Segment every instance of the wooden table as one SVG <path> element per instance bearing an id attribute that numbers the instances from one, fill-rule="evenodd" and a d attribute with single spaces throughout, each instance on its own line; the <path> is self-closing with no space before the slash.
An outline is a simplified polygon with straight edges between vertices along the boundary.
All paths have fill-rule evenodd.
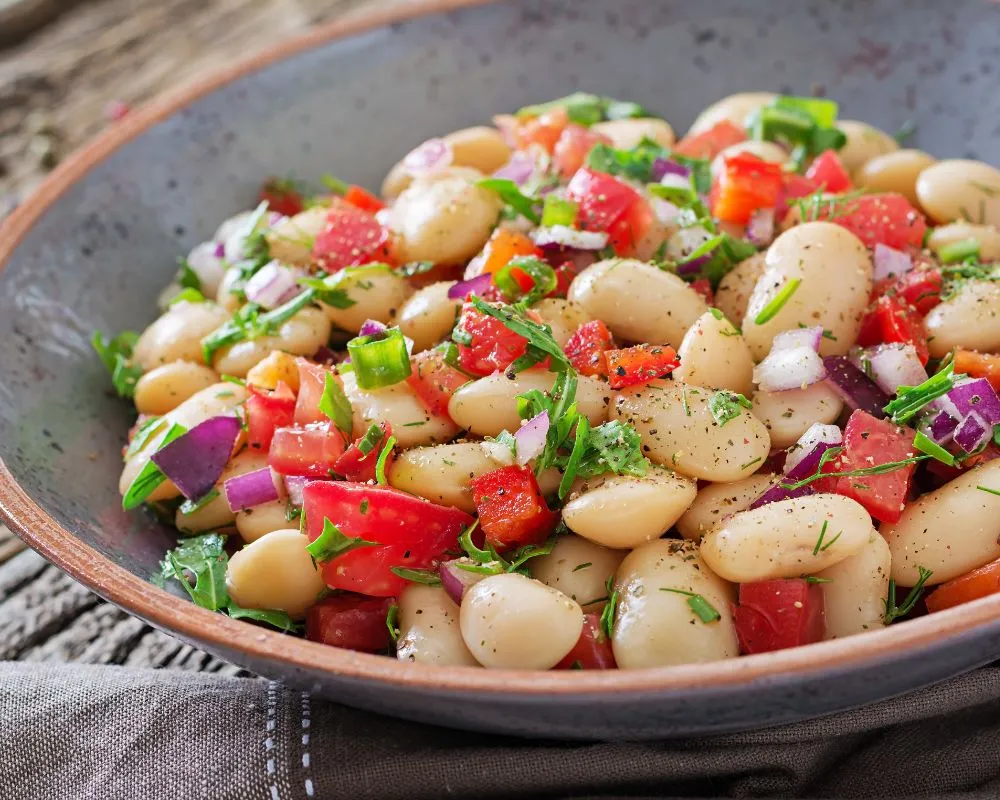
<path id="1" fill-rule="evenodd" d="M 376 6 L 404 5 L 408 0 L 108 0 L 73 3 L 63 0 L 68 10 L 17 45 L 0 52 L 0 218 L 35 187 L 47 171 L 65 155 L 110 124 L 108 105 L 118 100 L 133 106 L 195 77 L 321 22 Z M 0 525 L 0 659 L 160 666 L 238 674 L 240 670 L 158 632 L 104 602 L 46 562 Z"/>

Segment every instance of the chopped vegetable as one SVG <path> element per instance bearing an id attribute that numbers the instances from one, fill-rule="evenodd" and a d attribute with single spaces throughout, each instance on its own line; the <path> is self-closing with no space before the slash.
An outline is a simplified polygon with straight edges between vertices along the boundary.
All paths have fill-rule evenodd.
<path id="1" fill-rule="evenodd" d="M 133 397 L 136 383 L 143 373 L 142 368 L 130 362 L 139 335 L 132 331 L 125 331 L 110 340 L 101 331 L 95 331 L 91 340 L 92 346 L 98 354 L 111 376 L 113 386 L 120 397 Z"/>
<path id="2" fill-rule="evenodd" d="M 605 355 L 608 366 L 609 381 L 611 388 L 617 389 L 647 383 L 652 380 L 665 377 L 679 365 L 675 350 L 667 345 L 638 345 L 622 349 L 606 350 Z"/>
<path id="3" fill-rule="evenodd" d="M 237 439 L 242 429 L 241 421 L 236 416 L 217 416 L 204 421 L 184 433 L 169 443 L 163 445 L 149 458 L 187 499 L 195 502 L 213 489 L 234 450 Z"/>
<path id="4" fill-rule="evenodd" d="M 383 334 L 358 336 L 348 342 L 347 347 L 359 388 L 367 390 L 379 389 L 399 383 L 409 377 L 412 371 L 406 343 L 402 332 L 397 328 L 390 328 Z"/>
<path id="5" fill-rule="evenodd" d="M 551 533 L 558 521 L 559 515 L 549 510 L 540 492 L 534 473 L 526 467 L 514 465 L 473 478 L 469 483 L 480 520 L 480 525 L 485 534 L 487 542 L 501 552 L 518 546 L 540 543 Z"/>
<path id="6" fill-rule="evenodd" d="M 739 603 L 732 611 L 741 653 L 746 654 L 770 652 L 820 641 L 824 635 L 824 607 L 822 587 L 802 579 L 781 579 L 739 585 Z"/>

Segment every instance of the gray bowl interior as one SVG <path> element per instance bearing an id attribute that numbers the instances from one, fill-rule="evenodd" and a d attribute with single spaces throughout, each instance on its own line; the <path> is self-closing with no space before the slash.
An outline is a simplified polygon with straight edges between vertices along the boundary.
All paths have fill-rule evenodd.
<path id="1" fill-rule="evenodd" d="M 253 204 L 259 181 L 270 174 L 314 178 L 325 171 L 375 189 L 399 156 L 428 136 L 489 120 L 492 114 L 580 89 L 641 101 L 683 131 L 703 106 L 734 91 L 764 89 L 803 94 L 820 91 L 840 101 L 844 118 L 867 120 L 892 133 L 911 118 L 919 124 L 912 144 L 940 156 L 977 157 L 1000 164 L 1000 103 L 995 102 L 1000 69 L 1000 5 L 987 2 L 825 2 L 716 0 L 710 3 L 633 0 L 532 1 L 479 7 L 418 19 L 324 45 L 249 75 L 201 99 L 121 148 L 54 203 L 0 274 L 0 456 L 27 492 L 66 529 L 121 565 L 144 578 L 152 572 L 172 537 L 144 514 L 123 514 L 117 492 L 121 444 L 132 419 L 128 405 L 110 395 L 107 377 L 88 344 L 93 330 L 141 329 L 155 317 L 154 298 L 176 269 L 176 258 L 210 235 L 220 220 Z"/>

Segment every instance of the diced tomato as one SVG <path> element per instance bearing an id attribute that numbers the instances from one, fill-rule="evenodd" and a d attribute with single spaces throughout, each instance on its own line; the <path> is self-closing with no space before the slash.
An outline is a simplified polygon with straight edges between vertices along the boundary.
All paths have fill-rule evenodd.
<path id="1" fill-rule="evenodd" d="M 969 602 L 993 594 L 1000 593 L 1000 560 L 996 560 L 984 566 L 942 584 L 926 596 L 925 601 L 928 611 L 932 613 Z"/>
<path id="2" fill-rule="evenodd" d="M 376 196 L 362 187 L 355 185 L 350 185 L 343 198 L 346 202 L 356 207 L 373 214 L 385 208 L 385 204 Z"/>
<path id="3" fill-rule="evenodd" d="M 644 240 L 658 221 L 649 202 L 639 197 L 626 211 L 608 230 L 609 242 L 616 254 L 622 257 L 636 257 L 640 256 L 639 250 Z"/>
<path id="4" fill-rule="evenodd" d="M 593 320 L 582 325 L 570 336 L 564 348 L 565 353 L 572 366 L 582 374 L 592 376 L 608 376 L 608 367 L 605 351 L 613 348 L 613 341 L 610 332 L 604 322 L 600 320 Z"/>
<path id="5" fill-rule="evenodd" d="M 374 262 L 391 262 L 391 247 L 389 231 L 378 222 L 372 213 L 363 210 L 339 198 L 334 198 L 328 214 L 325 228 L 315 237 L 312 254 L 318 266 L 331 274 L 349 266 Z"/>
<path id="6" fill-rule="evenodd" d="M 329 478 L 345 448 L 344 435 L 330 422 L 325 422 L 293 427 L 279 428 L 274 433 L 268 457 L 268 465 L 280 474 L 322 478 Z"/>
<path id="7" fill-rule="evenodd" d="M 888 344 L 895 343 L 912 344 L 922 364 L 926 365 L 929 359 L 929 352 L 927 336 L 922 319 L 913 307 L 904 302 L 897 296 L 884 295 L 875 302 L 875 315 L 879 326 L 881 342 Z"/>
<path id="8" fill-rule="evenodd" d="M 606 351 L 610 387 L 616 389 L 646 383 L 652 380 L 666 376 L 679 365 L 674 348 L 664 345 L 642 344 L 626 348 Z"/>
<path id="9" fill-rule="evenodd" d="M 532 144 L 540 146 L 552 155 L 558 141 L 569 122 L 569 118 L 565 108 L 559 107 L 546 112 L 539 116 L 518 122 L 513 133 L 517 149 L 526 149 Z"/>
<path id="10" fill-rule="evenodd" d="M 714 305 L 714 294 L 710 280 L 706 278 L 699 278 L 690 284 L 691 288 L 704 298 L 709 307 Z"/>
<path id="11" fill-rule="evenodd" d="M 617 667 L 610 640 L 605 634 L 600 623 L 600 615 L 594 613 L 584 614 L 584 622 L 579 639 L 572 649 L 553 669 L 576 669 L 591 670 L 616 669 Z"/>
<path id="12" fill-rule="evenodd" d="M 297 358 L 296 363 L 299 375 L 299 389 L 297 401 L 295 406 L 294 423 L 300 426 L 316 422 L 324 422 L 329 420 L 319 407 L 325 389 L 326 377 L 332 372 L 325 367 L 302 358 Z"/>
<path id="13" fill-rule="evenodd" d="M 914 455 L 912 429 L 899 427 L 886 420 L 879 420 L 860 409 L 853 412 L 845 428 L 841 453 L 837 460 L 837 472 L 867 469 L 892 462 L 902 461 Z M 899 521 L 916 465 L 912 464 L 881 474 L 856 477 L 838 477 L 835 493 L 857 500 L 876 520 L 892 523 Z"/>
<path id="14" fill-rule="evenodd" d="M 817 218 L 835 223 L 854 233 L 869 249 L 879 243 L 901 250 L 921 247 L 927 228 L 925 217 L 902 195 L 894 192 L 861 196 L 834 204 L 819 204 Z"/>
<path id="15" fill-rule="evenodd" d="M 357 651 L 374 653 L 384 651 L 390 647 L 391 639 L 386 619 L 394 598 L 375 598 L 354 594 L 342 594 L 326 597 L 307 610 L 305 635 L 307 639 L 328 645 Z"/>
<path id="16" fill-rule="evenodd" d="M 346 480 L 361 483 L 376 480 L 376 466 L 382 448 L 388 437 L 392 435 L 391 425 L 387 422 L 380 422 L 381 437 L 367 454 L 363 453 L 358 445 L 365 437 L 367 431 L 363 431 L 359 437 L 351 444 L 337 460 L 333 469 L 338 475 L 342 475 Z M 393 459 L 393 455 L 391 451 L 386 460 L 385 468 L 387 475 Z"/>
<path id="17" fill-rule="evenodd" d="M 549 296 L 564 298 L 568 295 L 569 288 L 574 278 L 579 274 L 579 270 L 573 261 L 567 260 L 556 265 L 555 270 L 557 281 L 557 286 Z"/>
<path id="18" fill-rule="evenodd" d="M 850 190 L 852 186 L 851 178 L 837 154 L 834 150 L 827 150 L 816 157 L 806 172 L 805 177 L 827 193 L 840 193 Z"/>
<path id="19" fill-rule="evenodd" d="M 954 370 L 958 375 L 963 373 L 976 378 L 985 377 L 995 389 L 1000 391 L 1000 355 L 984 354 L 971 350 L 957 349 L 954 356 Z"/>
<path id="20" fill-rule="evenodd" d="M 459 362 L 463 370 L 475 375 L 485 376 L 504 369 L 526 353 L 528 340 L 510 330 L 498 320 L 480 312 L 472 305 L 468 303 L 463 306 L 457 326 L 471 338 L 468 344 L 458 343 Z"/>
<path id="21" fill-rule="evenodd" d="M 577 224 L 581 229 L 595 231 L 610 231 L 615 222 L 622 218 L 640 198 L 638 192 L 628 185 L 609 175 L 583 167 L 577 171 L 570 181 L 566 189 L 566 198 L 578 204 Z"/>
<path id="22" fill-rule="evenodd" d="M 470 378 L 450 365 L 446 363 L 444 355 L 441 351 L 434 349 L 421 352 L 411 357 L 412 373 L 406 380 L 431 413 L 442 416 L 448 416 L 448 405 L 451 397 L 457 389 L 469 382 Z"/>
<path id="23" fill-rule="evenodd" d="M 886 279 L 874 287 L 877 295 L 886 294 L 893 295 L 917 310 L 921 315 L 925 315 L 941 302 L 941 293 L 943 286 L 943 277 L 941 271 L 934 268 L 928 269 L 914 269 L 894 279 Z"/>
<path id="24" fill-rule="evenodd" d="M 815 193 L 818 188 L 816 184 L 804 176 L 789 172 L 784 174 L 782 186 L 778 196 L 775 217 L 778 222 L 782 221 L 786 215 L 792 202 L 798 199 Z"/>
<path id="25" fill-rule="evenodd" d="M 395 597 L 408 583 L 390 571 L 392 567 L 428 568 L 448 550 L 458 549 L 457 537 L 474 519 L 459 509 L 438 505 L 390 487 L 335 481 L 315 481 L 303 488 L 305 531 L 312 542 L 322 534 L 325 519 L 329 519 L 346 537 L 360 539 L 377 544 L 357 547 L 323 564 L 324 578 L 329 586 L 374 596 Z"/>
<path id="26" fill-rule="evenodd" d="M 267 201 L 269 212 L 275 212 L 287 216 L 293 216 L 301 212 L 304 208 L 304 203 L 302 195 L 291 182 L 271 177 L 262 187 L 259 194 L 259 201 Z"/>
<path id="27" fill-rule="evenodd" d="M 764 581 L 739 585 L 739 603 L 732 610 L 741 653 L 746 655 L 780 650 L 820 641 L 825 634 L 824 601 L 821 585 L 812 584 L 801 578 Z"/>
<path id="28" fill-rule="evenodd" d="M 784 182 L 782 165 L 766 161 L 750 153 L 740 153 L 724 159 L 724 170 L 713 184 L 710 196 L 713 214 L 721 220 L 741 224 L 745 224 L 756 209 L 776 207 Z"/>
<path id="29" fill-rule="evenodd" d="M 284 382 L 279 382 L 275 390 L 271 392 L 251 388 L 251 393 L 245 404 L 247 419 L 248 437 L 248 446 L 253 449 L 263 451 L 269 448 L 276 429 L 293 425 L 296 402 L 296 396 Z"/>
<path id="30" fill-rule="evenodd" d="M 588 155 L 595 145 L 599 143 L 611 144 L 611 140 L 606 136 L 577 124 L 570 124 L 564 129 L 553 150 L 553 160 L 561 175 L 568 179 L 585 163 Z"/>
<path id="31" fill-rule="evenodd" d="M 544 540 L 559 521 L 559 513 L 549 510 L 542 496 L 536 479 L 531 469 L 525 466 L 511 465 L 485 474 L 472 479 L 469 483 L 486 541 L 500 551 L 529 544 L 537 544 Z"/>
<path id="32" fill-rule="evenodd" d="M 673 153 L 693 158 L 711 160 L 729 146 L 745 141 L 747 136 L 743 128 L 728 120 L 723 120 L 704 132 L 685 136 L 672 149 Z"/>

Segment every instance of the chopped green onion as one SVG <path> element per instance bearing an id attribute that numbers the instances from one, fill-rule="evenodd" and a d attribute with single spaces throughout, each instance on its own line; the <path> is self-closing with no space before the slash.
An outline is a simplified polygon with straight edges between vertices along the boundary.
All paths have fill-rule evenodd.
<path id="1" fill-rule="evenodd" d="M 754 321 L 756 325 L 761 325 L 765 324 L 774 318 L 797 290 L 802 282 L 802 278 L 797 277 L 790 280 L 785 284 L 774 298 L 766 304 L 764 308 L 757 314 Z"/>
<path id="2" fill-rule="evenodd" d="M 358 386 L 365 390 L 377 389 L 397 384 L 410 376 L 412 370 L 404 336 L 398 328 L 391 328 L 382 334 L 355 337 L 346 344 L 357 379 Z"/>
<path id="3" fill-rule="evenodd" d="M 129 486 L 122 500 L 122 506 L 124 510 L 131 510 L 142 504 L 157 487 L 167 480 L 166 476 L 153 461 L 149 460 Z M 177 423 L 173 423 L 165 435 L 157 449 L 158 451 L 187 432 L 187 428 Z"/>
<path id="4" fill-rule="evenodd" d="M 957 380 L 966 377 L 962 374 L 954 375 L 954 362 L 949 362 L 944 368 L 921 384 L 914 387 L 902 385 L 897 388 L 897 396 L 884 407 L 883 411 L 890 416 L 893 422 L 897 424 L 902 424 L 906 422 L 933 400 L 947 393 L 953 388 Z"/>
<path id="5" fill-rule="evenodd" d="M 994 489 L 981 485 L 977 485 L 977 489 L 993 495 L 1000 496 L 1000 490 Z"/>
<path id="6" fill-rule="evenodd" d="M 709 603 L 704 596 L 697 593 L 674 588 L 661 587 L 660 591 L 679 594 L 687 597 L 687 603 L 691 609 L 702 622 L 706 624 L 717 621 L 721 619 L 721 615 L 716 608 Z"/>
<path id="7" fill-rule="evenodd" d="M 374 451 L 375 447 L 381 442 L 384 436 L 384 432 L 381 426 L 377 423 L 372 423 L 367 430 L 364 436 L 358 441 L 357 445 L 362 455 L 366 456 Z"/>
<path id="8" fill-rule="evenodd" d="M 530 305 L 552 292 L 558 286 L 558 279 L 554 269 L 547 263 L 533 256 L 523 256 L 513 259 L 493 275 L 493 282 L 503 293 L 505 297 L 513 301 L 522 297 L 526 304 Z M 533 282 L 532 287 L 526 294 L 514 275 L 514 269 L 529 276 Z"/>
<path id="9" fill-rule="evenodd" d="M 352 437 L 353 429 L 353 413 L 351 405 L 344 392 L 339 382 L 332 372 L 326 372 L 324 390 L 318 405 L 319 410 L 334 422 L 335 426 L 344 433 L 348 440 Z"/>
<path id="10" fill-rule="evenodd" d="M 944 448 L 934 442 L 922 432 L 917 431 L 913 443 L 914 448 L 949 466 L 955 466 L 955 459 L 953 455 Z"/>
<path id="11" fill-rule="evenodd" d="M 387 479 L 385 471 L 387 460 L 393 449 L 397 441 L 394 436 L 389 436 L 379 454 L 376 464 L 376 480 L 379 485 L 387 485 Z"/>
<path id="12" fill-rule="evenodd" d="M 378 542 L 365 540 L 360 537 L 348 537 L 329 518 L 324 518 L 323 529 L 320 535 L 305 548 L 316 562 L 326 562 L 357 548 L 371 546 L 379 546 Z"/>
<path id="13" fill-rule="evenodd" d="M 974 238 L 968 238 L 950 243 L 940 248 L 938 255 L 943 264 L 950 264 L 962 261 L 969 257 L 976 258 L 980 255 L 980 242 Z"/>
<path id="14" fill-rule="evenodd" d="M 547 227 L 560 226 L 572 227 L 577 217 L 578 207 L 577 203 L 560 198 L 554 194 L 549 194 L 545 197 L 540 225 Z"/>

